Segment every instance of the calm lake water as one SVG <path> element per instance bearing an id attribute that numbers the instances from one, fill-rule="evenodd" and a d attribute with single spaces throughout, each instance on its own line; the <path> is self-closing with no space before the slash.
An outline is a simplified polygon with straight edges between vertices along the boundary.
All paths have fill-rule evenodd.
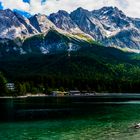
<path id="1" fill-rule="evenodd" d="M 55 119 L 32 121 L 26 121 L 10 122 L 0 123 L 0 140 L 139 140 L 140 138 L 140 130 L 138 129 L 134 129 L 132 126 L 135 124 L 140 122 L 140 102 L 131 102 L 127 104 L 107 105 L 101 105 L 99 106 L 97 105 L 93 107 L 97 109 L 95 109 L 88 113 L 84 111 L 79 115 L 72 115 L 68 117 L 63 117 L 63 119 L 59 118 L 60 119 Z"/>

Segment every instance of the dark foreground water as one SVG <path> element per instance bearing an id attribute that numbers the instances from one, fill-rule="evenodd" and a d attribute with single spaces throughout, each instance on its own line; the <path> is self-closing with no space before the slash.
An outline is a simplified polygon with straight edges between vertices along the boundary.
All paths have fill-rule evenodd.
<path id="1" fill-rule="evenodd" d="M 111 105 L 94 105 L 94 108 L 97 108 L 89 112 L 84 111 L 79 114 L 74 115 L 74 114 L 69 116 L 57 119 L 36 120 L 12 122 L 6 122 L 0 123 L 0 140 L 140 140 L 140 131 L 139 129 L 135 129 L 133 128 L 134 124 L 139 123 L 140 123 L 140 102 L 130 102 L 126 104 L 119 103 L 115 105 L 109 104 Z"/>

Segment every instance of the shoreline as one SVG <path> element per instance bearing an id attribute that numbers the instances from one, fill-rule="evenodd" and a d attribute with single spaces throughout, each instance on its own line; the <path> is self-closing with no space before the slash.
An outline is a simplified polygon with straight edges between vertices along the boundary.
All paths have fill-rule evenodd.
<path id="1" fill-rule="evenodd" d="M 32 95 L 18 96 L 0 96 L 0 99 L 6 98 L 4 99 L 8 98 L 12 99 L 13 98 L 23 98 L 38 97 L 56 97 L 54 98 L 59 97 L 68 97 L 66 98 L 71 97 L 118 97 L 116 96 L 121 97 L 128 96 L 126 97 L 131 96 L 133 97 L 136 96 L 140 97 L 140 93 L 97 93 L 93 95 L 50 95 L 40 94 Z"/>

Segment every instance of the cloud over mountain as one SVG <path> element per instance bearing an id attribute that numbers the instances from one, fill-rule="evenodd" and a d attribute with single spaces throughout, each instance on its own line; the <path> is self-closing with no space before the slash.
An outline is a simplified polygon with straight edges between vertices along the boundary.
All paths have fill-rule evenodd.
<path id="1" fill-rule="evenodd" d="M 100 0 L 96 1 L 98 0 L 23 0 L 0 0 L 4 9 L 9 8 L 13 10 L 14 9 L 15 9 L 28 12 L 31 14 L 41 13 L 42 14 L 49 14 L 53 12 L 56 12 L 61 9 L 70 12 L 79 7 L 82 7 L 90 10 L 97 9 L 98 9 L 104 6 L 115 6 L 122 10 L 129 16 L 136 17 L 140 17 L 140 11 L 139 13 L 140 5 L 140 1 L 136 0 Z"/>

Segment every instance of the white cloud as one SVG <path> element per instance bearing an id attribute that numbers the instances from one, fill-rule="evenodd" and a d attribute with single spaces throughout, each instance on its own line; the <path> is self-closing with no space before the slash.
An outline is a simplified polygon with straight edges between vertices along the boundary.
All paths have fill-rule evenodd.
<path id="1" fill-rule="evenodd" d="M 119 8 L 125 12 L 128 16 L 136 17 L 140 17 L 140 1 L 136 0 L 45 0 L 47 1 L 42 3 L 42 0 L 30 0 L 30 3 L 24 3 L 23 0 L 0 0 L 2 3 L 4 7 L 4 8 L 8 8 L 13 9 L 23 10 L 32 14 L 39 13 L 45 14 L 49 14 L 53 12 L 56 12 L 61 9 L 70 12 L 74 10 L 79 7 L 81 7 L 85 8 L 89 10 L 98 9 L 104 6 L 115 6 Z"/>
<path id="2" fill-rule="evenodd" d="M 0 0 L 0 2 L 1 2 L 3 7 L 5 8 L 3 9 L 10 8 L 11 10 L 16 9 L 25 11 L 29 11 L 29 9 L 30 5 L 27 3 L 25 3 L 21 0 Z"/>

